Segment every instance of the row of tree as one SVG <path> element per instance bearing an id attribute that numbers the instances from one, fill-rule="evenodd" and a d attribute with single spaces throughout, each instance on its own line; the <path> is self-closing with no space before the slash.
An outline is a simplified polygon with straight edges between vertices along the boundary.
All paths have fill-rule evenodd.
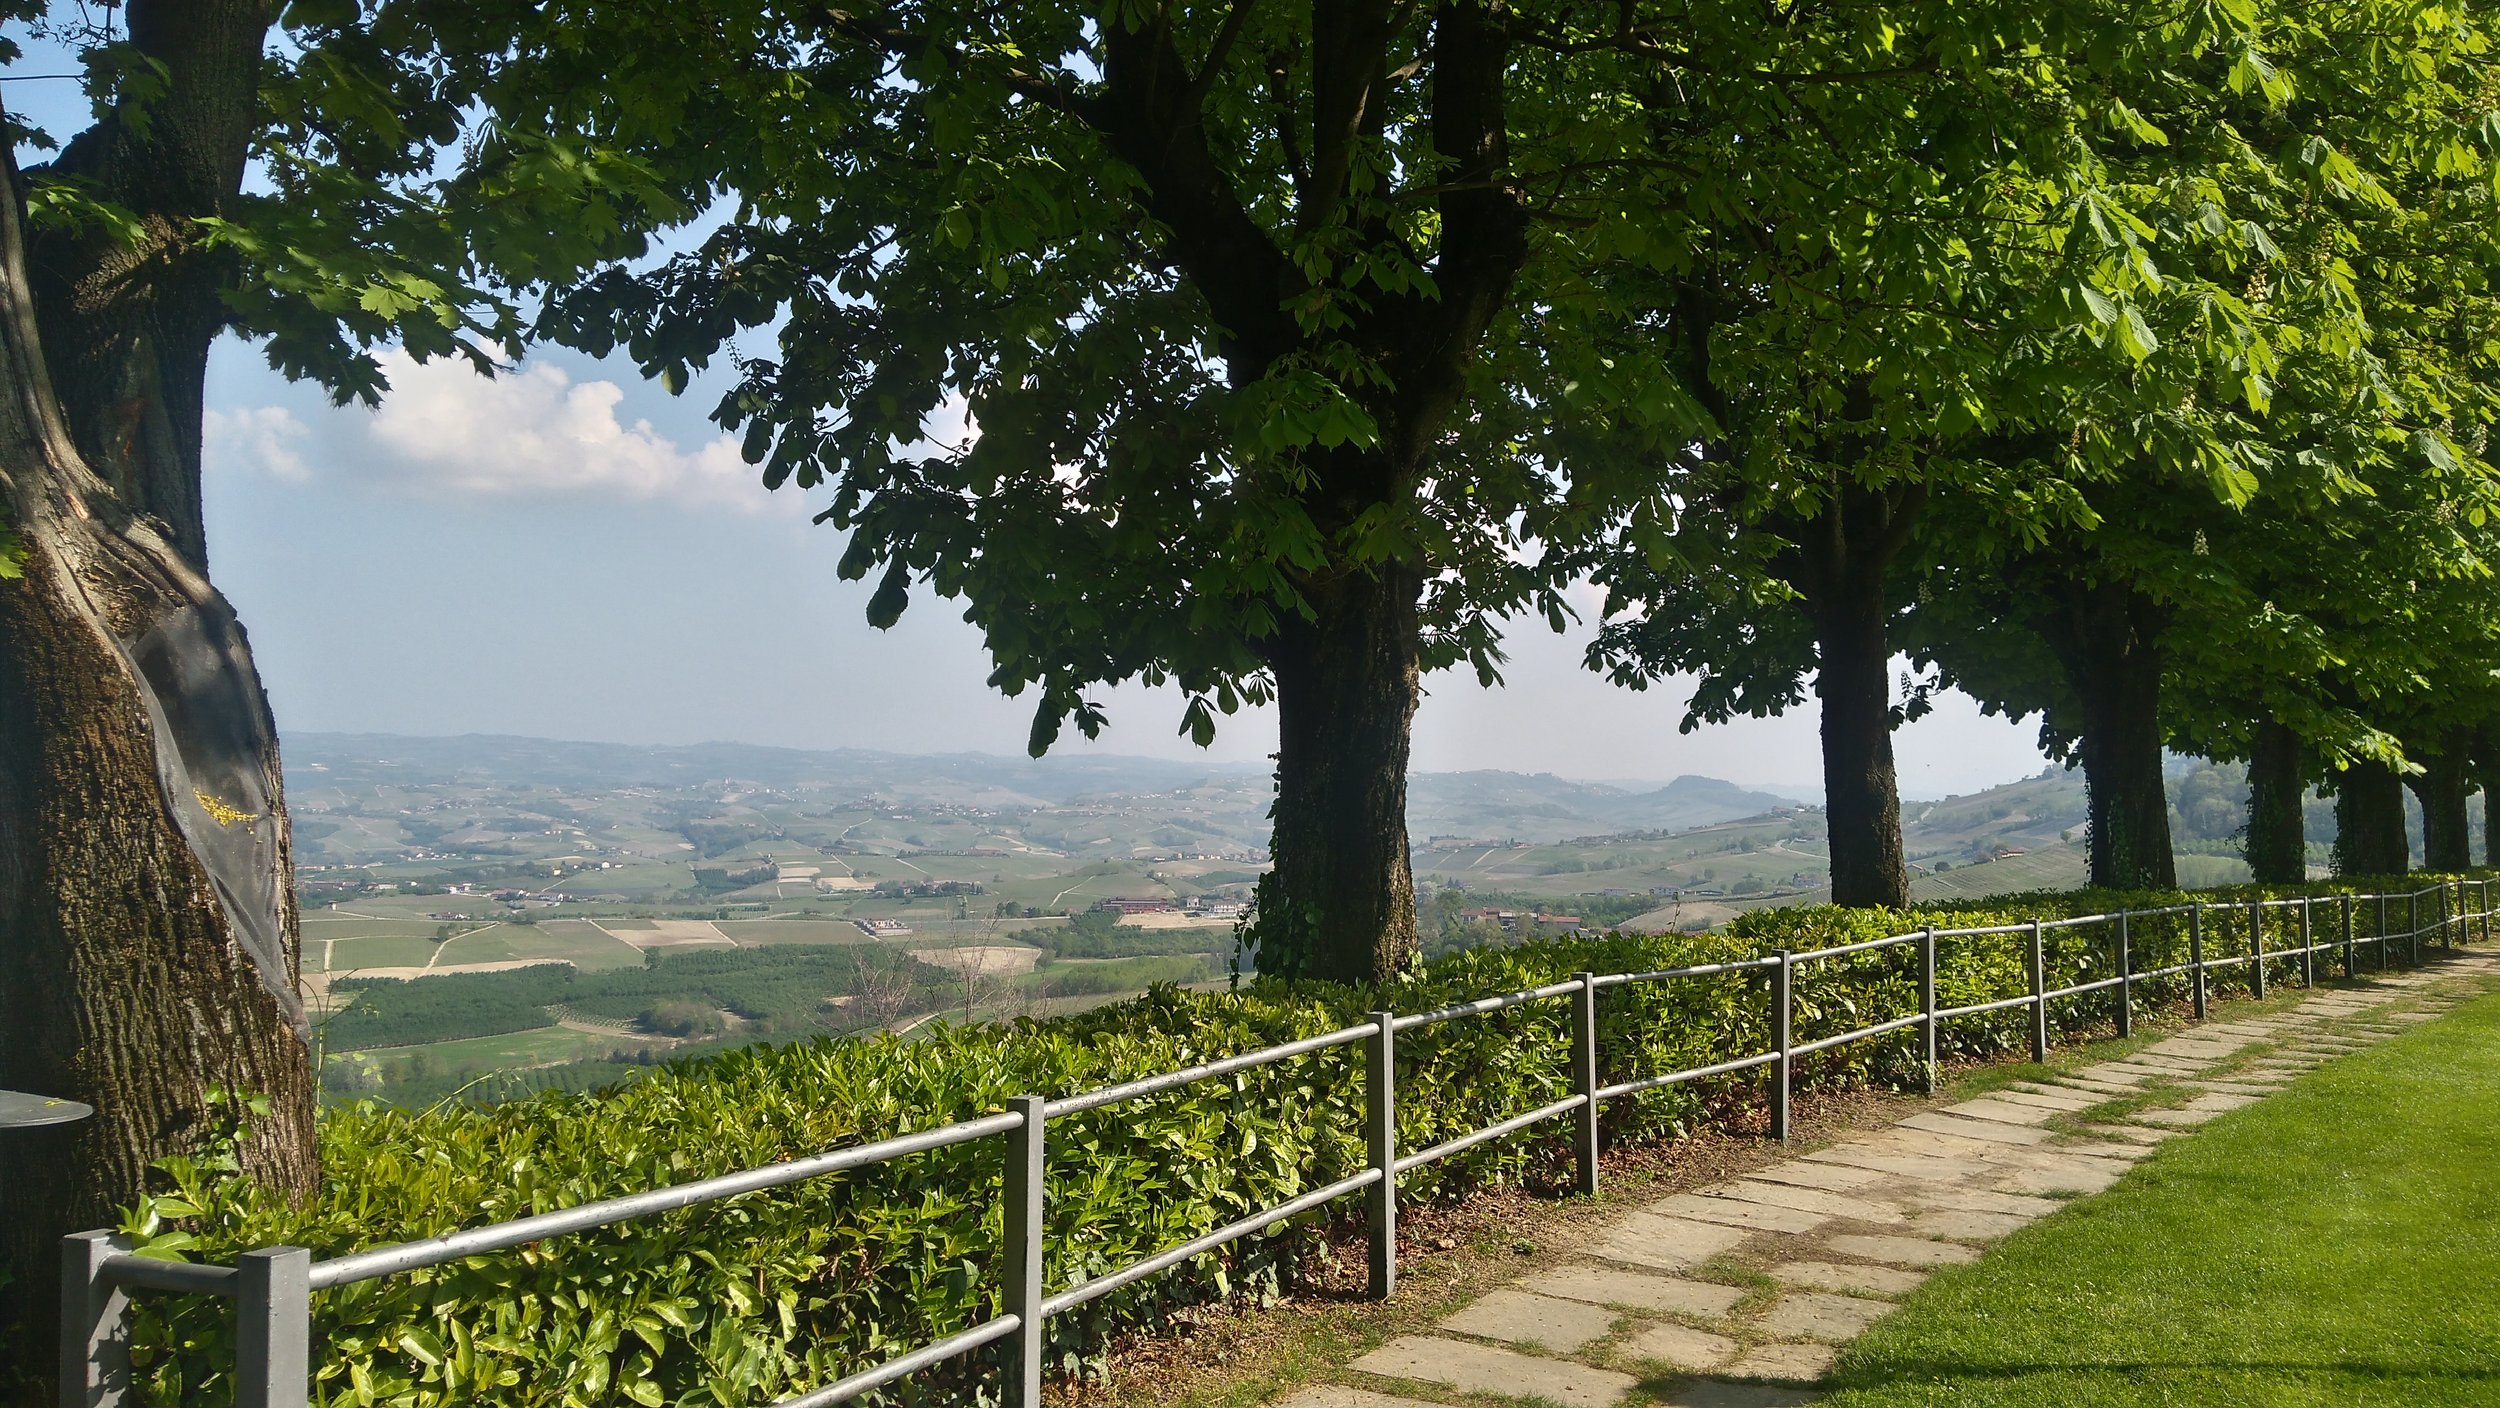
<path id="1" fill-rule="evenodd" d="M 244 1155 L 256 1175 L 308 1189 L 316 1164 L 276 738 L 241 628 L 207 576 L 198 464 L 208 348 L 235 331 L 344 400 L 379 396 L 378 343 L 494 366 L 539 341 L 628 358 L 674 390 L 715 367 L 729 384 L 714 413 L 770 484 L 821 487 L 881 626 L 919 592 L 955 601 L 984 635 L 999 689 L 1036 698 L 1032 748 L 1104 722 L 1090 691 L 1129 679 L 1181 688 L 1186 734 L 1271 700 L 1280 723 L 1274 839 L 1254 936 L 1263 971 L 1362 980 L 1400 973 L 1418 949 L 1405 826 L 1407 736 L 1425 671 L 1462 664 L 1495 679 L 1507 625 L 1568 616 L 1564 587 L 1592 576 L 1609 596 L 1592 664 L 1629 684 L 1699 674 L 1687 721 L 1821 704 L 1836 894 L 1854 904 L 1905 898 L 1890 733 L 1945 684 L 2044 725 L 2090 776 L 2095 879 L 2167 881 L 2164 746 L 2248 759 L 2260 780 L 2252 850 L 2268 874 L 2304 783 L 2334 786 L 2355 869 L 2399 868 L 2405 776 L 2454 839 L 2493 700 L 2488 376 L 2499 123 L 2479 16 L 2425 0 L 1857 0 L 1789 7 L 1712 0 L 718 1 L 142 0 L 99 8 L 5 0 L 0 19 L 83 62 L 95 116 L 0 202 L 0 728 L 0 1084 L 92 1099 L 73 1152 L 0 1143 L 0 1180 L 42 1211 L 5 1229 L 18 1286 L 48 1286 L 53 1236 L 130 1200 L 150 1160 L 196 1136 L 215 1085 L 271 1097 Z M 926 428 L 957 405 L 976 429 L 942 444 Z M 1906 650 L 1922 672 L 1896 699 L 1890 662 Z"/>

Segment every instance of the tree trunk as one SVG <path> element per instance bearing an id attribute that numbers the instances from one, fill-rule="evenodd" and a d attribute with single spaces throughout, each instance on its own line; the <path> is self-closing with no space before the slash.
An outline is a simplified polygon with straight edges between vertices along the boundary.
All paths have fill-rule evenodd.
<path id="1" fill-rule="evenodd" d="M 149 1165 L 220 1132 L 213 1089 L 268 1099 L 238 1148 L 246 1173 L 298 1194 L 314 1186 L 314 1084 L 297 986 L 297 928 L 274 728 L 240 623 L 206 576 L 197 498 L 201 393 L 210 343 L 223 322 L 217 274 L 188 243 L 192 217 L 217 213 L 240 185 L 268 5 L 245 0 L 141 1 L 125 10 L 131 42 L 165 65 L 170 84 L 144 126 L 111 114 L 64 152 L 60 167 L 136 213 L 145 238 L 137 249 L 100 250 L 57 231 L 41 249 L 42 284 L 30 280 L 14 162 L 0 204 L 0 499 L 26 549 L 23 580 L 0 582 L 0 1031 L 0 1086 L 89 1102 L 96 1117 L 37 1137 L 1 1137 L 0 1323 L 15 1320 L 23 1339 L 0 1358 L 47 1367 L 61 1234 L 106 1224 L 145 1188 Z M 49 370 L 56 356 L 70 371 L 66 396 Z"/>
<path id="2" fill-rule="evenodd" d="M 2461 873 L 2471 867 L 2468 809 L 2469 780 L 2466 760 L 2460 750 L 2450 748 L 2436 753 L 2426 752 L 2417 759 L 2425 770 L 2406 779 L 2422 806 L 2424 833 L 2424 869 L 2437 873 Z"/>
<path id="3" fill-rule="evenodd" d="M 1263 973 L 1357 983 L 1384 981 L 1408 969 L 1418 951 L 1406 818 L 1407 774 L 1412 720 L 1420 695 L 1418 604 L 1422 583 L 1413 569 L 1394 565 L 1368 572 L 1351 569 L 1303 588 L 1316 619 L 1290 618 L 1271 646 L 1279 723 L 1271 872 L 1260 881 L 1254 925 L 1256 961 Z"/>
<path id="4" fill-rule="evenodd" d="M 2250 806 L 2245 855 L 2257 882 L 2267 884 L 2299 884 L 2307 879 L 2304 803 L 2305 786 L 2302 739 L 2288 727 L 2268 719 L 2257 726 L 2249 768 Z"/>
<path id="5" fill-rule="evenodd" d="M 1891 655 L 1884 578 L 1898 541 L 1860 521 L 1861 533 L 1840 529 L 1822 550 L 1821 570 L 1810 574 L 1809 604 L 1815 618 L 1817 642 L 1816 690 L 1821 709 L 1821 737 L 1833 901 L 1843 906 L 1906 909 L 1910 903 L 1895 767 L 1889 669 Z M 1847 518 L 1848 492 L 1825 515 Z"/>
<path id="6" fill-rule="evenodd" d="M 2071 586 L 2045 635 L 2059 657 L 2083 715 L 2079 750 L 2087 782 L 2090 880 L 2094 886 L 2123 889 L 2172 889 L 2177 885 L 2163 767 L 2164 738 L 2160 714 L 2162 610 L 2123 582 Z"/>
<path id="7" fill-rule="evenodd" d="M 2403 799 L 2404 787 L 2396 772 L 2386 764 L 2366 760 L 2349 763 L 2337 781 L 2335 865 L 2339 877 L 2402 876 L 2410 870 L 2410 850 Z"/>

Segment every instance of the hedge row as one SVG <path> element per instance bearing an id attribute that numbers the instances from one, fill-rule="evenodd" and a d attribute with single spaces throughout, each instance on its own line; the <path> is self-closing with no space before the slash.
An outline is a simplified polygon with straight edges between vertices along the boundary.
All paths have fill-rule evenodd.
<path id="1" fill-rule="evenodd" d="M 2180 901 L 2187 895 L 2055 894 L 1906 914 L 1824 908 L 1754 911 L 1715 935 L 1593 936 L 1458 953 L 1385 990 L 1263 981 L 1224 996 L 1168 989 L 1069 1019 L 928 1030 L 918 1040 L 816 1040 L 731 1051 L 606 1091 L 412 1112 L 363 1103 L 324 1115 L 322 1194 L 301 1209 L 179 1161 L 167 1167 L 173 1190 L 132 1212 L 127 1229 L 168 1254 L 225 1262 L 248 1246 L 294 1243 L 326 1256 L 730 1171 L 993 1112 L 1014 1095 L 1074 1092 L 1349 1026 L 1377 1007 L 1411 1012 L 1590 972 L 1638 971 L 1840 944 L 1929 925 L 1965 927 Z M 1001 1142 L 987 1140 L 745 1198 L 317 1296 L 317 1401 L 333 1404 L 751 1405 L 802 1391 L 995 1314 Z M 1359 1045 L 1056 1121 L 1051 1127 L 1048 1284 L 1054 1290 L 1200 1234 L 1361 1167 Z M 1566 1094 L 1566 1005 L 1553 1001 L 1400 1034 L 1399 1140 L 1416 1149 Z M 1599 1010 L 1601 1080 L 1696 1067 L 1765 1048 L 1769 986 L 1759 972 L 1608 989 Z M 1309 1246 L 1307 1226 L 1208 1257 L 1052 1321 L 1050 1349 L 1061 1368 L 1083 1370 L 1113 1329 L 1153 1323 L 1189 1302 L 1276 1289 Z M 151 1295 L 140 1298 L 138 1377 L 156 1403 L 231 1402 L 231 1310 L 221 1302 Z M 1916 1010 L 1915 945 L 1800 965 L 1795 978 L 1799 1041 Z M 1559 1122 L 1406 1174 L 1401 1194 L 1422 1201 L 1560 1173 L 1564 1130 Z M 1604 1129 L 1615 1142 L 1676 1137 L 1750 1108 L 1758 1086 L 1741 1080 L 1673 1086 L 1609 1104 Z M 2027 991 L 2027 939 L 2011 934 L 1941 944 L 1940 1001 L 1955 1006 Z M 1800 1067 L 1801 1089 L 1916 1079 L 1910 1032 L 1841 1047 Z M 1943 1037 L 1949 1056 L 1987 1057 L 2027 1046 L 2028 1015 L 2019 1009 L 1951 1023 Z M 2054 932 L 2051 982 L 2105 975 L 2115 958 L 2100 932 Z M 994 1365 L 979 1359 L 896 1391 L 893 1402 L 953 1401 Z M 2052 1004 L 2059 1034 L 2106 1031 L 2108 994 Z M 2184 925 L 2152 922 L 2132 935 L 2139 970 L 2184 949 Z M 2244 924 L 2236 943 L 2209 931 L 2214 959 L 2245 951 Z M 2146 984 L 2140 1003 L 2174 1000 L 2179 985 Z"/>

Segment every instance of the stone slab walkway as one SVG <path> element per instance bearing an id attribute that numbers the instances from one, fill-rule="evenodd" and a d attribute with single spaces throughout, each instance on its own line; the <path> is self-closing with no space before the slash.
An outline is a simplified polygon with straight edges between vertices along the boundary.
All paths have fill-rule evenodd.
<path id="1" fill-rule="evenodd" d="M 1300 1389 L 1276 1408 L 1438 1408 L 1458 1397 L 1530 1398 L 1568 1408 L 1610 1408 L 1633 1399 L 1681 1408 L 1772 1408 L 1809 1403 L 1842 1346 L 1888 1314 L 1935 1269 L 1976 1261 L 1989 1243 L 2105 1188 L 2167 1141 L 2278 1089 L 2309 1070 L 2434 1018 L 2463 998 L 2459 978 L 2500 976 L 2500 954 L 2469 954 L 2314 995 L 2281 1013 L 2207 1023 L 2129 1054 L 1906 1118 L 1732 1180 L 1610 1214 L 1569 1258 L 1484 1295 L 1426 1333 L 1399 1337 L 1352 1361 L 1337 1384 Z M 2132 1107 L 2105 1120 L 2093 1116 L 2112 1101 Z"/>

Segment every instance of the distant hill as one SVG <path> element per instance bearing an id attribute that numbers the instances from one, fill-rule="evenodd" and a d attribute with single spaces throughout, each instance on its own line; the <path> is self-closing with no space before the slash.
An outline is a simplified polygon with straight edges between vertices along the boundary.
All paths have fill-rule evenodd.
<path id="1" fill-rule="evenodd" d="M 284 741 L 287 766 L 303 784 L 352 789 L 385 786 L 551 787 L 574 790 L 679 789 L 715 784 L 823 791 L 908 805 L 961 806 L 1000 810 L 1061 807 L 1093 800 L 1155 797 L 1194 789 L 1239 794 L 1251 817 L 1262 817 L 1272 784 L 1264 767 L 1089 754 L 1056 755 L 1035 759 L 975 753 L 916 755 L 853 749 L 814 751 L 728 743 L 646 746 L 487 735 L 424 737 L 370 734 L 295 733 Z M 1550 841 L 1578 835 L 1687 829 L 1796 805 L 1790 798 L 1699 776 L 1628 787 L 1501 771 L 1415 774 L 1410 780 L 1409 829 L 1416 835 L 1454 834 Z"/>
<path id="2" fill-rule="evenodd" d="M 1258 769 L 1121 756 L 1057 755 L 1037 760 L 976 753 L 913 755 L 853 749 L 814 751 L 731 743 L 653 746 L 551 740 L 501 735 L 426 737 L 369 734 L 296 733 L 284 740 L 290 770 L 320 769 L 329 784 L 554 786 L 568 788 L 681 787 L 714 782 L 736 782 L 776 788 L 811 787 L 912 801 L 988 807 L 1058 805 L 1092 795 L 1170 792 L 1216 777 L 1264 783 Z"/>

